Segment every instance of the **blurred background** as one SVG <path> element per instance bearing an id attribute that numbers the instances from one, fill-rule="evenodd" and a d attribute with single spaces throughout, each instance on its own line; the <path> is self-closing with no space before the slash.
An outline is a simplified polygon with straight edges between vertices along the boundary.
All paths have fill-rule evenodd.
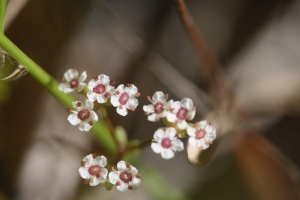
<path id="1" fill-rule="evenodd" d="M 177 153 L 173 160 L 165 161 L 148 147 L 142 150 L 138 158 L 138 167 L 142 175 L 142 185 L 137 191 L 122 193 L 114 189 L 108 193 L 102 185 L 94 187 L 85 184 L 77 172 L 81 161 L 85 155 L 95 152 L 101 154 L 101 147 L 89 133 L 80 132 L 77 126 L 71 126 L 66 119 L 68 115 L 63 107 L 29 75 L 12 82 L 0 81 L 0 199 L 37 200 L 49 199 L 62 200 L 74 199 L 78 200 L 107 199 L 213 199 L 231 200 L 250 199 L 299 199 L 300 129 L 300 1 L 292 0 L 187 0 L 186 4 L 209 45 L 221 63 L 228 81 L 235 93 L 238 105 L 253 116 L 259 128 L 250 131 L 227 129 L 217 129 L 218 140 L 215 145 L 216 150 L 212 160 L 206 167 L 198 168 L 188 163 L 185 152 Z M 119 84 L 134 83 L 141 94 L 137 110 L 125 117 L 119 116 L 112 107 L 108 109 L 113 124 L 123 126 L 131 139 L 143 140 L 151 137 L 158 127 L 163 126 L 162 122 L 156 123 L 148 122 L 141 107 L 149 103 L 145 97 L 159 90 L 169 94 L 169 99 L 179 100 L 185 97 L 191 98 L 198 109 L 194 122 L 208 118 L 215 124 L 237 124 L 238 119 L 228 119 L 228 113 L 213 109 L 205 103 L 211 98 L 205 94 L 208 87 L 195 51 L 172 0 L 92 0 L 88 1 L 72 0 L 9 0 L 5 28 L 6 35 L 23 51 L 57 80 L 70 68 L 76 68 L 80 73 L 87 70 L 88 80 L 102 73 L 109 76 Z"/>

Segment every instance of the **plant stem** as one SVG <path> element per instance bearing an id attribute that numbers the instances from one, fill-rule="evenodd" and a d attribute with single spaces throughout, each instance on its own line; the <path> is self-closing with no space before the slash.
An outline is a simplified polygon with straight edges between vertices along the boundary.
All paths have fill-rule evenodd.
<path id="1" fill-rule="evenodd" d="M 7 53 L 13 57 L 24 66 L 29 73 L 35 78 L 37 82 L 41 84 L 50 93 L 62 104 L 66 107 L 72 107 L 72 101 L 75 101 L 74 97 L 68 94 L 66 94 L 58 90 L 58 82 L 54 79 L 45 71 L 25 54 L 13 43 L 2 33 L 0 33 L 0 47 L 4 49 Z M 118 151 L 113 139 L 110 134 L 108 128 L 103 121 L 99 121 L 94 123 L 92 128 L 94 135 L 108 152 L 115 155 Z"/>
<path id="2" fill-rule="evenodd" d="M 137 149 L 141 149 L 145 147 L 149 146 L 153 139 L 153 137 L 149 138 L 144 141 L 143 141 L 138 144 L 127 149 L 126 148 L 126 153 L 127 153 L 133 150 Z"/>
<path id="3" fill-rule="evenodd" d="M 225 99 L 232 99 L 232 93 L 227 84 L 225 80 L 223 72 L 220 64 L 206 42 L 204 37 L 199 30 L 188 10 L 183 0 L 175 0 L 176 7 L 188 33 L 199 59 L 204 72 L 204 76 L 205 76 L 209 84 L 211 94 L 218 103 Z"/>
<path id="4" fill-rule="evenodd" d="M 4 26 L 5 16 L 6 12 L 7 0 L 0 0 L 0 32 L 3 32 L 4 30 Z"/>

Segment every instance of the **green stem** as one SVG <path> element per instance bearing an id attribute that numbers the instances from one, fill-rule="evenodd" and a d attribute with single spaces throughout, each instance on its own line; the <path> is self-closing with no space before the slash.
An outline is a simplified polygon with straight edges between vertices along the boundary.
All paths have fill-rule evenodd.
<path id="1" fill-rule="evenodd" d="M 23 65 L 30 74 L 45 88 L 62 104 L 66 107 L 72 108 L 72 101 L 75 101 L 74 97 L 68 94 L 66 94 L 58 90 L 58 82 L 54 79 L 45 71 L 33 61 L 25 54 L 13 43 L 2 33 L 0 33 L 0 47 L 6 51 L 10 55 Z M 114 141 L 109 132 L 108 128 L 103 121 L 99 121 L 94 123 L 92 129 L 95 136 L 107 151 L 112 154 L 117 154 L 117 147 L 114 142 Z"/>
<path id="2" fill-rule="evenodd" d="M 5 12 L 6 13 L 7 0 L 0 0 L 0 32 L 3 32 L 4 30 Z"/>

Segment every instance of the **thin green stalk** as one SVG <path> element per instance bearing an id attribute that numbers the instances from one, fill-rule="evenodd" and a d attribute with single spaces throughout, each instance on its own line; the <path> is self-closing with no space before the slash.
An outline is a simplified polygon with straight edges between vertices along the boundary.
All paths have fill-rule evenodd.
<path id="1" fill-rule="evenodd" d="M 4 30 L 5 12 L 6 13 L 7 0 L 0 0 L 0 32 L 3 32 Z"/>
<path id="2" fill-rule="evenodd" d="M 25 54 L 13 43 L 2 33 L 0 33 L 0 47 L 6 51 L 10 55 L 23 65 L 30 74 L 46 89 L 62 104 L 66 107 L 72 108 L 72 101 L 75 101 L 74 97 L 68 94 L 66 94 L 58 90 L 58 82 L 54 79 L 45 71 L 33 61 Z M 95 136 L 108 152 L 112 154 L 117 154 L 117 147 L 114 142 L 114 141 L 109 132 L 108 128 L 103 121 L 99 121 L 93 124 L 93 131 Z"/>

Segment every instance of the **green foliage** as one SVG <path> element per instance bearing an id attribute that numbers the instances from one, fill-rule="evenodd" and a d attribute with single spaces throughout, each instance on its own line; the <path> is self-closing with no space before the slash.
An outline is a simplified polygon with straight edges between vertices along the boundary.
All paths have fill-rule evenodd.
<path id="1" fill-rule="evenodd" d="M 154 169 L 150 167 L 142 166 L 140 172 L 142 174 L 143 184 L 153 198 L 153 199 L 160 200 L 188 200 L 189 198 L 187 197 L 171 185 L 165 180 L 161 174 L 160 174 Z"/>

